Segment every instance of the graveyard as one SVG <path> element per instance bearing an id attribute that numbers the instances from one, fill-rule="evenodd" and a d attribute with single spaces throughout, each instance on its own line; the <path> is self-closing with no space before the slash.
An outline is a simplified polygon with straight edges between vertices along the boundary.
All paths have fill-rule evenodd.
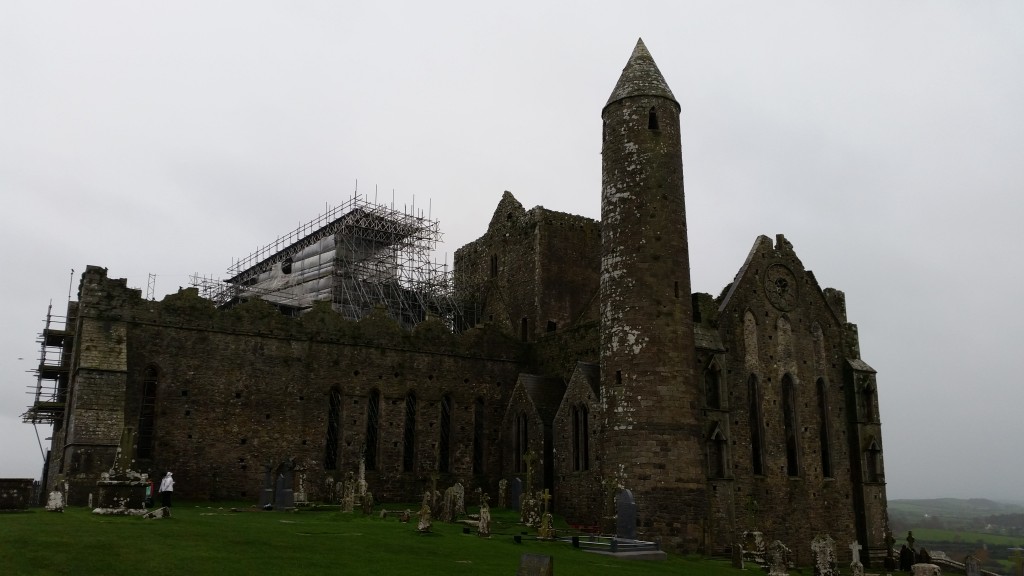
<path id="1" fill-rule="evenodd" d="M 0 563 L 6 574 L 108 574 L 232 574 L 253 573 L 283 575 L 321 573 L 412 575 L 447 574 L 516 574 L 523 554 L 551 556 L 554 575 L 569 576 L 688 574 L 716 575 L 737 574 L 728 561 L 672 556 L 662 561 L 625 560 L 588 552 L 556 537 L 576 533 L 559 518 L 552 519 L 556 540 L 538 540 L 538 530 L 520 525 L 518 511 L 493 509 L 490 537 L 482 537 L 466 523 L 433 520 L 428 532 L 418 531 L 418 504 L 379 505 L 365 516 L 360 509 L 347 514 L 337 506 L 301 508 L 290 512 L 264 511 L 250 503 L 175 503 L 170 518 L 148 520 L 138 516 L 111 516 L 94 514 L 87 507 L 67 507 L 60 513 L 37 508 L 0 515 Z M 411 510 L 411 520 L 402 522 L 405 509 Z M 811 574 L 810 570 L 796 571 L 792 574 Z M 474 505 L 469 511 L 473 516 L 479 511 Z"/>

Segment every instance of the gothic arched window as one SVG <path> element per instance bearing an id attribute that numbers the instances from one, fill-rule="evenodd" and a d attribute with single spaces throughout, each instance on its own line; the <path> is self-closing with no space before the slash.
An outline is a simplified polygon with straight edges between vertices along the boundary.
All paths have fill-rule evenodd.
<path id="1" fill-rule="evenodd" d="M 573 471 L 584 471 L 589 470 L 589 415 L 587 405 L 581 404 L 573 405 L 571 410 L 572 424 L 572 447 Z"/>

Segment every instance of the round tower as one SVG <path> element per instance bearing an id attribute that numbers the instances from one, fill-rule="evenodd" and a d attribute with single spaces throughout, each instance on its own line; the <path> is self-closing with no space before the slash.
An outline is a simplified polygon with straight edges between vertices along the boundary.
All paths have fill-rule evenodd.
<path id="1" fill-rule="evenodd" d="M 601 225 L 601 380 L 604 428 L 602 469 L 607 486 L 631 490 L 636 499 L 639 537 L 661 535 L 672 547 L 693 550 L 702 543 L 701 523 L 706 507 L 706 475 L 702 448 L 695 369 L 695 359 L 679 114 L 680 107 L 645 45 L 639 40 L 603 110 L 603 163 Z"/>

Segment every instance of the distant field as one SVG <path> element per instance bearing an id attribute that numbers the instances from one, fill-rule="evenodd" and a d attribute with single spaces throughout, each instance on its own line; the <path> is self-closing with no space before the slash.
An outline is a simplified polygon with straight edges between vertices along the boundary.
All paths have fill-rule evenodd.
<path id="1" fill-rule="evenodd" d="M 0 575 L 60 574 L 129 576 L 268 574 L 276 576 L 315 574 L 448 575 L 515 574 L 522 553 L 552 555 L 557 576 L 671 575 L 731 576 L 741 574 L 724 561 L 671 557 L 665 562 L 619 560 L 575 549 L 568 543 L 535 541 L 526 536 L 523 544 L 515 544 L 512 536 L 526 529 L 514 524 L 514 512 L 495 512 L 494 535 L 489 540 L 462 533 L 462 525 L 434 523 L 434 533 L 422 536 L 415 531 L 415 523 L 401 524 L 393 516 L 385 520 L 334 511 L 285 513 L 254 511 L 239 504 L 241 511 L 184 504 L 173 508 L 173 518 L 162 520 L 92 515 L 87 509 L 73 508 L 59 514 L 40 510 L 0 515 Z"/>
<path id="2" fill-rule="evenodd" d="M 913 535 L 917 541 L 934 542 L 959 542 L 968 543 L 985 542 L 988 546 L 1006 548 L 1024 546 L 1024 536 L 1006 536 L 976 532 L 970 532 L 954 530 L 928 529 L 913 529 Z M 898 545 L 902 543 L 902 537 Z"/>

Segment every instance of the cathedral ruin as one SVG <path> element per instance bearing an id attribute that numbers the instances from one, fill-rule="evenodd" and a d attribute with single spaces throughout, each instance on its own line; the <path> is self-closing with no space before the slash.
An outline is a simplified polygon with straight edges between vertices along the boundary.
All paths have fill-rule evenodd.
<path id="1" fill-rule="evenodd" d="M 457 250 L 451 271 L 428 260 L 439 233 L 437 221 L 354 198 L 232 267 L 225 282 L 196 278 L 195 286 L 152 302 L 100 267 L 88 266 L 63 322 L 47 322 L 34 400 L 23 419 L 54 425 L 43 482 L 48 490 L 66 486 L 68 503 L 83 505 L 112 462 L 124 429 L 133 430 L 134 468 L 156 478 L 173 469 L 183 499 L 257 500 L 266 471 L 292 474 L 310 501 L 330 502 L 337 496 L 331 487 L 361 468 L 378 502 L 416 502 L 432 481 L 496 493 L 499 481 L 531 473 L 533 486 L 551 490 L 554 510 L 575 525 L 605 526 L 620 489 L 635 495 L 640 537 L 659 537 L 668 549 L 723 554 L 749 530 L 790 544 L 804 564 L 816 534 L 864 544 L 866 564 L 880 562 L 888 536 L 882 442 L 874 370 L 860 358 L 857 326 L 847 321 L 844 292 L 821 286 L 784 236 L 758 236 L 733 280 L 718 296 L 691 292 L 678 102 L 643 43 L 638 42 L 603 110 L 601 220 L 522 205 L 507 191 L 500 199 L 483 236 Z"/>

